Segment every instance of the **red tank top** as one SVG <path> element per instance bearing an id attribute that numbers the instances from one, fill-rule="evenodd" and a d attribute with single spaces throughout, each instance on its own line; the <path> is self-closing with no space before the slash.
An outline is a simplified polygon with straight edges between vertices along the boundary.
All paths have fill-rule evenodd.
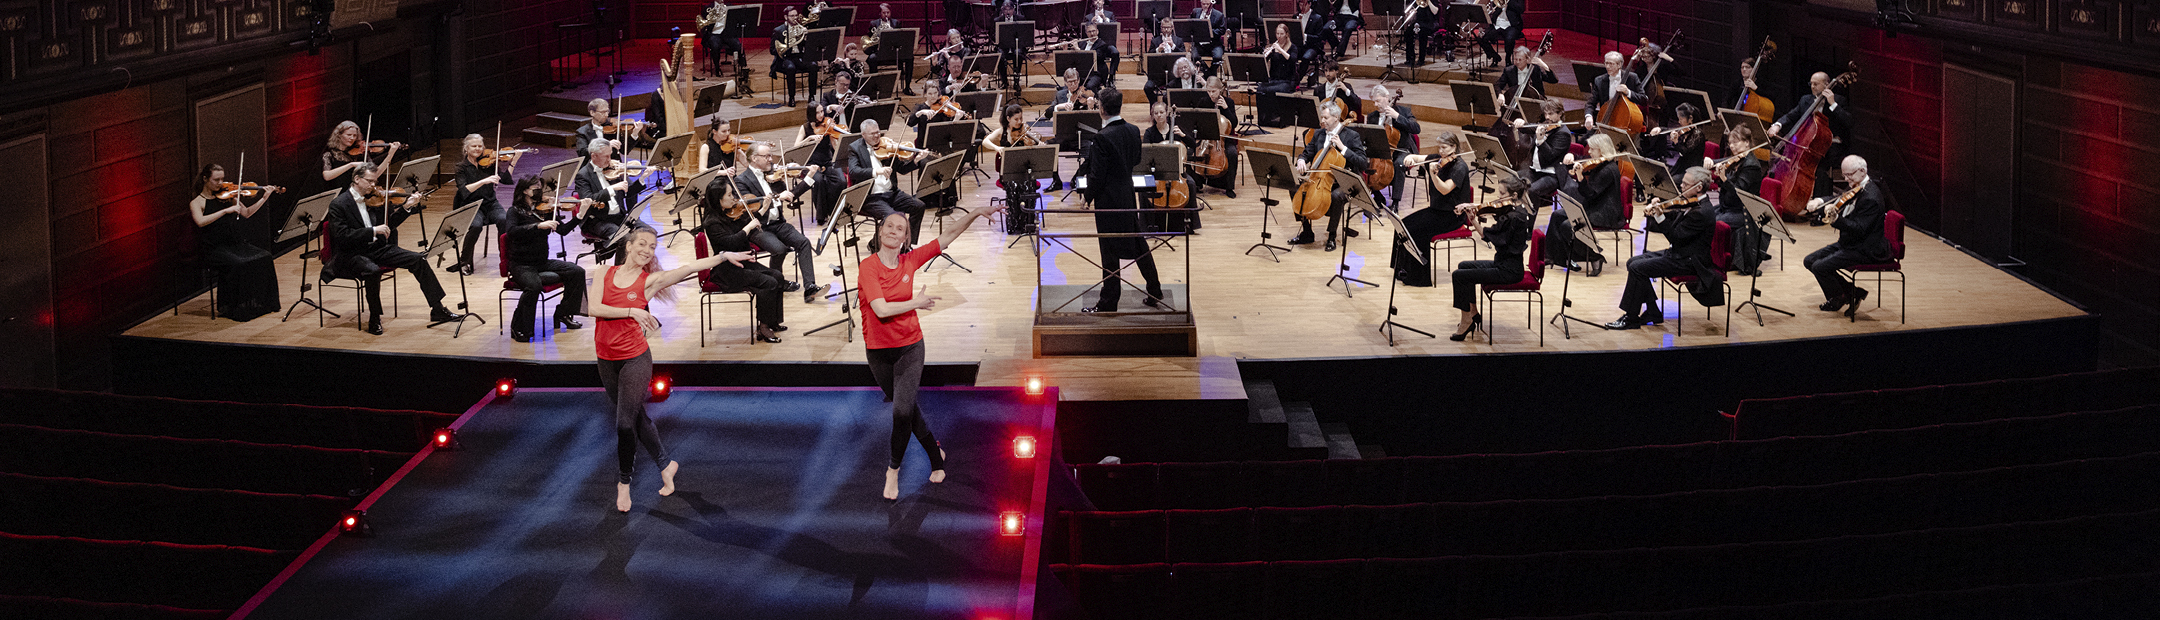
<path id="1" fill-rule="evenodd" d="M 600 359 L 615 361 L 631 359 L 647 351 L 649 347 L 642 328 L 634 318 L 599 318 L 595 333 L 595 352 Z M 614 275 L 619 267 L 611 266 L 605 273 L 602 280 L 601 304 L 613 307 L 647 309 L 648 300 L 644 292 L 647 285 L 647 273 L 640 272 L 634 284 L 628 287 L 616 286 Z"/>

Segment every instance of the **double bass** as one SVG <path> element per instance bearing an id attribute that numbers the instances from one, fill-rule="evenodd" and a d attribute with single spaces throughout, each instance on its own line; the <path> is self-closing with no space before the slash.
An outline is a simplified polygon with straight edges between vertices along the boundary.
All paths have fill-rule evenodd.
<path id="1" fill-rule="evenodd" d="M 1822 158 L 1828 151 L 1834 136 L 1827 124 L 1828 120 L 1823 111 L 1827 103 L 1835 96 L 1834 89 L 1852 84 L 1859 76 L 1858 64 L 1849 62 L 1847 71 L 1832 79 L 1823 96 L 1815 98 L 1810 108 L 1802 114 L 1801 120 L 1777 151 L 1784 158 L 1774 166 L 1768 177 L 1781 180 L 1780 196 L 1769 197 L 1784 218 L 1799 219 L 1804 212 L 1806 202 L 1812 197 Z"/>
<path id="2" fill-rule="evenodd" d="M 1753 88 L 1746 88 L 1733 108 L 1754 114 L 1765 123 L 1775 123 L 1775 105 L 1773 101 L 1761 95 Z M 1777 46 L 1772 40 L 1766 37 L 1751 64 L 1755 75 L 1760 75 L 1765 63 L 1774 57 Z"/>

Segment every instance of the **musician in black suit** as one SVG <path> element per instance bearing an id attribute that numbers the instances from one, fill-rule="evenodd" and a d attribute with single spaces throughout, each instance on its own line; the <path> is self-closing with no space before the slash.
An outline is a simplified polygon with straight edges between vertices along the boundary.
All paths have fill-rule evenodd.
<path id="1" fill-rule="evenodd" d="M 658 130 L 650 122 L 621 120 L 614 132 L 609 132 L 604 128 L 613 118 L 609 101 L 604 98 L 595 98 L 588 102 L 589 122 L 576 128 L 575 152 L 581 157 L 588 156 L 592 144 L 603 141 L 610 143 L 616 151 L 651 145 L 650 139 L 658 137 Z"/>
<path id="2" fill-rule="evenodd" d="M 1222 42 L 1227 32 L 1224 13 L 1214 7 L 1214 0 L 1202 0 L 1194 9 L 1190 18 L 1207 20 L 1210 28 L 1209 40 L 1197 42 L 1196 51 L 1199 56 L 1210 59 L 1208 74 L 1213 76 L 1226 55 Z"/>
<path id="3" fill-rule="evenodd" d="M 1563 112 L 1563 105 L 1558 99 L 1548 99 L 1541 105 L 1547 122 L 1537 125 L 1534 130 L 1527 128 L 1524 118 L 1514 118 L 1516 142 L 1528 140 L 1527 159 L 1516 163 L 1518 167 L 1518 175 L 1526 178 L 1529 184 L 1528 195 L 1533 209 L 1552 205 L 1555 194 L 1567 184 L 1569 178 L 1561 172 L 1574 160 L 1570 150 L 1574 140 L 1572 131 L 1557 124 Z"/>
<path id="4" fill-rule="evenodd" d="M 1339 59 L 1347 57 L 1347 47 L 1349 42 L 1364 24 L 1362 13 L 1361 0 L 1337 0 L 1327 25 L 1333 32 L 1333 43 L 1335 47 L 1335 58 Z"/>
<path id="5" fill-rule="evenodd" d="M 1433 56 L 1446 55 L 1448 60 L 1452 62 L 1452 50 L 1445 48 L 1437 35 L 1440 29 L 1445 2 L 1430 1 L 1422 4 L 1416 0 L 1412 0 L 1405 10 L 1409 12 L 1407 25 L 1398 24 L 1398 28 L 1405 28 L 1412 41 L 1408 44 L 1410 67 L 1415 68 L 1425 66 L 1429 54 Z M 1411 84 L 1417 84 L 1414 70 L 1411 76 Z"/>
<path id="6" fill-rule="evenodd" d="M 560 329 L 580 329 L 584 326 L 574 318 L 583 311 L 586 288 L 585 271 L 575 263 L 549 258 L 548 235 L 566 235 L 571 229 L 559 223 L 554 217 L 553 194 L 557 189 L 555 180 L 536 176 L 529 176 L 517 181 L 503 246 L 503 253 L 509 265 L 509 278 L 522 291 L 508 328 L 512 339 L 521 343 L 530 341 L 535 333 L 536 306 L 545 288 L 545 278 L 552 274 L 562 286 L 563 293 L 552 318 L 552 325 Z M 537 209 L 545 205 L 548 211 L 543 214 Z"/>
<path id="7" fill-rule="evenodd" d="M 1513 50 L 1513 62 L 1501 72 L 1493 84 L 1502 106 L 1509 105 L 1519 89 L 1523 96 L 1541 100 L 1546 99 L 1545 84 L 1558 84 L 1557 76 L 1540 56 L 1533 55 L 1533 50 L 1519 46 Z"/>
<path id="8" fill-rule="evenodd" d="M 1167 83 L 1158 83 L 1151 79 L 1144 86 L 1144 92 L 1151 105 L 1163 97 L 1163 91 L 1170 89 L 1202 89 L 1206 83 L 1198 70 L 1189 57 L 1176 59 L 1170 79 Z"/>
<path id="9" fill-rule="evenodd" d="M 862 139 L 851 145 L 846 161 L 848 177 L 858 182 L 869 180 L 873 183 L 861 207 L 863 216 L 880 222 L 893 213 L 906 213 L 909 217 L 911 233 L 910 244 L 915 244 L 919 237 L 925 206 L 923 201 L 898 186 L 898 175 L 915 172 L 920 166 L 916 153 L 897 141 L 892 142 L 901 152 L 886 158 L 877 157 L 873 147 L 880 144 L 887 136 L 876 120 L 866 119 L 860 123 Z"/>
<path id="10" fill-rule="evenodd" d="M 1300 75 L 1312 75 L 1315 68 L 1319 66 L 1322 56 L 1333 43 L 1335 34 L 1330 26 L 1333 4 L 1328 0 L 1307 0 L 1307 11 L 1299 16 L 1303 23 L 1302 31 L 1304 38 L 1297 56 L 1301 66 Z"/>
<path id="11" fill-rule="evenodd" d="M 1820 173 L 1831 162 L 1842 162 L 1848 151 L 1852 119 L 1846 100 L 1831 90 L 1831 78 L 1827 73 L 1817 72 L 1812 75 L 1810 81 L 1811 93 L 1800 98 L 1777 122 L 1767 129 L 1772 143 L 1787 137 L 1785 129 L 1796 129 L 1807 119 L 1806 115 L 1819 98 L 1827 100 L 1821 109 L 1833 138 L 1830 147 L 1819 160 L 1814 195 L 1830 194 L 1831 175 Z"/>
<path id="12" fill-rule="evenodd" d="M 1814 274 L 1827 300 L 1819 309 L 1834 312 L 1843 305 L 1847 316 L 1852 315 L 1869 293 L 1847 281 L 1839 270 L 1862 264 L 1886 263 L 1893 259 L 1892 249 L 1885 235 L 1885 216 L 1888 210 L 1880 186 L 1871 181 L 1866 160 L 1853 154 L 1842 161 L 1841 172 L 1850 187 L 1861 188 L 1856 196 L 1835 213 L 1825 213 L 1825 217 L 1835 217 L 1831 224 L 1839 231 L 1839 240 L 1804 257 L 1803 265 Z M 1810 201 L 1808 210 L 1817 211 L 1829 206 L 1825 198 L 1819 197 Z"/>
<path id="13" fill-rule="evenodd" d="M 711 63 L 712 73 L 717 75 L 719 59 L 725 54 L 735 59 L 736 66 L 743 65 L 743 50 L 739 36 L 726 30 L 728 9 L 724 1 L 716 0 L 707 10 L 705 17 L 712 20 L 699 29 L 698 35 L 701 45 L 707 51 L 707 61 Z"/>
<path id="14" fill-rule="evenodd" d="M 799 283 L 786 282 L 782 292 L 802 290 L 806 303 L 811 303 L 826 287 L 816 283 L 811 241 L 786 218 L 780 206 L 800 196 L 807 188 L 799 181 L 791 183 L 785 178 L 776 186 L 769 176 L 778 160 L 777 145 L 761 142 L 751 147 L 750 165 L 733 177 L 715 177 L 704 194 L 705 212 L 708 218 L 720 208 L 719 202 L 729 188 L 721 183 L 732 183 L 739 196 L 747 200 L 760 199 L 761 204 L 753 204 L 748 213 L 749 222 L 742 225 L 750 243 L 770 254 L 768 266 L 777 274 L 790 253 L 796 254 L 801 279 Z"/>
<path id="15" fill-rule="evenodd" d="M 1174 33 L 1174 20 L 1164 19 L 1158 22 L 1158 32 L 1151 37 L 1149 46 L 1145 53 L 1149 54 L 1172 53 L 1187 53 L 1185 47 L 1186 42 Z"/>
<path id="16" fill-rule="evenodd" d="M 1407 174 L 1404 166 L 1405 158 L 1416 151 L 1415 141 L 1417 135 L 1421 133 L 1422 126 L 1408 107 L 1397 104 L 1402 94 L 1376 84 L 1373 93 L 1376 110 L 1366 116 L 1365 123 L 1394 128 L 1398 134 L 1398 143 L 1392 146 L 1393 150 L 1390 159 L 1395 166 L 1396 172 L 1385 196 L 1379 193 L 1381 188 L 1372 188 L 1375 194 L 1376 203 L 1384 207 L 1399 201 Z"/>
<path id="17" fill-rule="evenodd" d="M 365 207 L 366 196 L 376 191 L 375 178 L 380 169 L 375 164 L 363 162 L 355 167 L 350 187 L 331 200 L 326 217 L 335 263 L 324 266 L 324 278 L 359 276 L 364 288 L 368 306 L 368 319 L 364 329 L 375 336 L 383 333 L 380 319 L 383 309 L 380 298 L 380 273 L 386 268 L 405 269 L 419 285 L 432 310 L 431 322 L 453 321 L 457 317 L 441 304 L 445 294 L 422 254 L 399 247 L 390 239 L 393 232 L 392 223 L 403 219 L 386 213 L 395 207 Z"/>
<path id="18" fill-rule="evenodd" d="M 1711 251 L 1716 221 L 1705 195 L 1711 178 L 1709 170 L 1697 165 L 1683 172 L 1681 194 L 1672 204 L 1672 208 L 1646 218 L 1644 231 L 1664 234 L 1669 243 L 1668 249 L 1645 252 L 1627 260 L 1627 279 L 1619 307 L 1626 314 L 1603 327 L 1615 330 L 1629 330 L 1662 323 L 1664 317 L 1651 279 L 1681 276 L 1697 277 L 1696 297 L 1707 306 L 1722 305 L 1722 272 L 1716 269 Z"/>
<path id="19" fill-rule="evenodd" d="M 1586 103 L 1585 119 L 1600 119 L 1607 104 L 1623 97 L 1639 106 L 1649 102 L 1638 75 L 1625 70 L 1623 56 L 1618 52 L 1607 52 L 1603 58 L 1607 72 L 1596 77 Z"/>
<path id="20" fill-rule="evenodd" d="M 1764 160 L 1750 154 L 1712 171 L 1719 181 L 1719 197 L 1715 215 L 1718 221 L 1727 223 L 1733 232 L 1733 270 L 1743 275 L 1758 275 L 1760 262 L 1768 258 L 1769 234 L 1753 222 L 1738 192 L 1759 193 L 1761 182 L 1766 174 Z M 1726 145 L 1733 153 L 1748 153 L 1758 146 L 1751 129 L 1745 125 L 1736 125 L 1725 134 Z"/>
<path id="21" fill-rule="evenodd" d="M 1092 90 L 1113 82 L 1120 62 L 1115 45 L 1101 38 L 1095 26 L 1090 25 L 1082 29 L 1082 37 L 1069 43 L 1074 49 L 1093 52 L 1096 56 L 1096 61 L 1088 76 L 1082 82 Z"/>
<path id="22" fill-rule="evenodd" d="M 1491 12 L 1492 24 L 1483 37 L 1478 40 L 1479 46 L 1493 66 L 1502 64 L 1503 60 L 1494 47 L 1495 42 L 1499 44 L 1498 50 L 1505 50 L 1515 47 L 1517 42 L 1523 37 L 1524 19 L 1526 8 L 1526 0 L 1484 0 L 1481 4 L 1489 4 L 1493 2 L 1505 1 L 1505 6 L 1499 11 Z"/>
<path id="23" fill-rule="evenodd" d="M 752 195 L 769 188 L 758 183 L 765 181 L 765 172 L 752 167 L 733 178 L 722 177 L 714 179 L 703 196 L 703 219 L 698 231 L 704 235 L 711 252 L 752 252 L 756 237 L 764 233 L 762 222 L 765 218 L 746 207 L 741 213 L 730 213 L 723 201 L 729 196 L 726 184 L 732 184 L 740 190 L 738 197 L 746 201 L 761 197 L 768 214 L 779 210 L 773 203 L 803 189 L 798 183 L 766 194 Z M 781 343 L 777 333 L 784 330 L 784 306 L 780 294 L 792 290 L 775 264 L 770 265 L 744 260 L 739 263 L 721 262 L 705 273 L 709 281 L 720 286 L 752 294 L 757 323 L 754 334 L 755 340 L 768 343 Z M 762 149 L 768 155 L 752 158 L 770 167 L 772 145 L 760 143 L 753 149 Z"/>
<path id="24" fill-rule="evenodd" d="M 1330 99 L 1343 99 L 1341 109 L 1353 114 L 1362 114 L 1363 102 L 1356 90 L 1347 82 L 1344 69 L 1335 61 L 1324 61 L 1320 71 L 1320 80 L 1313 88 L 1314 97 L 1323 101 Z"/>
<path id="25" fill-rule="evenodd" d="M 595 142 L 586 161 L 580 165 L 574 176 L 573 193 L 581 199 L 573 221 L 583 235 L 595 243 L 595 261 L 612 260 L 621 265 L 620 243 L 605 246 L 628 221 L 629 214 L 645 188 L 642 180 L 627 174 L 616 180 L 606 179 L 607 172 L 618 163 L 612 158 L 613 147 L 604 142 Z"/>
<path id="26" fill-rule="evenodd" d="M 1315 130 L 1306 142 L 1303 152 L 1293 163 L 1293 174 L 1302 178 L 1330 151 L 1338 152 L 1344 159 L 1346 171 L 1361 176 L 1368 170 L 1370 161 L 1359 133 L 1348 129 L 1341 122 L 1343 112 L 1338 101 L 1330 100 L 1321 104 L 1320 115 L 1321 129 Z M 1336 237 L 1342 212 L 1347 200 L 1346 188 L 1338 182 L 1331 193 L 1328 211 L 1328 236 L 1322 251 L 1335 251 Z M 1300 216 L 1301 233 L 1291 240 L 1292 245 L 1311 244 L 1315 239 L 1310 220 Z"/>
<path id="27" fill-rule="evenodd" d="M 809 88 L 815 88 L 814 75 L 817 69 L 816 64 L 805 56 L 798 40 L 795 47 L 785 47 L 788 32 L 793 28 L 805 28 L 800 13 L 796 7 L 790 6 L 785 9 L 783 22 L 774 28 L 771 38 L 773 61 L 770 71 L 772 77 L 784 76 L 787 84 L 786 106 L 793 107 L 796 103 L 797 76 L 808 74 L 814 76 Z"/>
<path id="28" fill-rule="evenodd" d="M 1103 88 L 1098 95 L 1104 114 L 1100 132 L 1087 144 L 1086 158 L 1089 199 L 1097 210 L 1126 210 L 1122 212 L 1099 212 L 1094 216 L 1098 234 L 1137 233 L 1143 231 L 1138 202 L 1132 179 L 1133 171 L 1141 161 L 1142 133 L 1138 127 L 1126 122 L 1118 112 L 1122 107 L 1122 94 L 1116 88 Z M 1145 283 L 1143 304 L 1152 307 L 1159 305 L 1164 296 L 1152 256 L 1147 247 L 1147 239 L 1138 237 L 1098 237 L 1103 275 L 1097 305 L 1082 308 L 1082 312 L 1116 312 L 1124 283 L 1119 273 L 1123 260 L 1133 260 Z"/>

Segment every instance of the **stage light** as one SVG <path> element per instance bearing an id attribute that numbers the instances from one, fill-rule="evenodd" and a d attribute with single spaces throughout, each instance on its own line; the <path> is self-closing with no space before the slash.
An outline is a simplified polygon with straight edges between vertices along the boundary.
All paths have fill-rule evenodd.
<path id="1" fill-rule="evenodd" d="M 661 402 L 667 400 L 671 393 L 672 383 L 668 377 L 660 376 L 653 379 L 650 387 L 649 398 L 649 402 Z"/>
<path id="2" fill-rule="evenodd" d="M 1022 536 L 1024 521 L 1023 514 L 1019 512 L 1005 512 L 1000 515 L 999 525 L 1000 534 L 1004 536 Z"/>
<path id="3" fill-rule="evenodd" d="M 1026 378 L 1025 387 L 1025 393 L 1029 395 L 1040 395 L 1044 393 L 1044 382 L 1040 376 L 1030 376 Z"/>
<path id="4" fill-rule="evenodd" d="M 509 398 L 515 394 L 517 382 L 515 378 L 504 378 L 499 380 L 495 385 L 495 395 L 499 398 Z"/>
<path id="5" fill-rule="evenodd" d="M 372 535 L 372 530 L 365 510 L 346 510 L 339 520 L 338 525 L 341 535 L 346 535 L 366 537 Z"/>
<path id="6" fill-rule="evenodd" d="M 432 435 L 431 444 L 436 450 L 451 451 L 459 450 L 463 447 L 457 436 L 457 430 L 448 427 L 437 429 Z"/>
<path id="7" fill-rule="evenodd" d="M 1036 453 L 1036 441 L 1034 437 L 1030 436 L 1019 436 L 1014 439 L 1014 457 L 1024 459 L 1031 459 L 1035 457 Z"/>

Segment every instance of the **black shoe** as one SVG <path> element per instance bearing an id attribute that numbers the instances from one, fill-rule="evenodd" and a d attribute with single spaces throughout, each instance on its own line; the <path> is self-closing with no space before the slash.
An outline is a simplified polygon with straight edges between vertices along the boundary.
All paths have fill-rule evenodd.
<path id="1" fill-rule="evenodd" d="M 1828 300 L 1817 307 L 1820 311 L 1835 312 L 1840 310 L 1849 300 L 1849 296 L 1839 296 Z"/>
<path id="2" fill-rule="evenodd" d="M 1153 308 L 1160 307 L 1167 302 L 1167 293 L 1152 293 L 1142 299 L 1143 305 Z"/>
<path id="3" fill-rule="evenodd" d="M 1234 189 L 1224 189 L 1224 195 L 1228 198 L 1235 199 L 1237 195 Z"/>
<path id="4" fill-rule="evenodd" d="M 821 294 L 827 289 L 829 285 L 815 285 L 803 291 L 803 298 L 806 303 L 815 303 Z"/>
<path id="5" fill-rule="evenodd" d="M 1312 232 L 1306 231 L 1294 236 L 1289 242 L 1290 245 L 1308 245 L 1314 242 L 1315 238 Z"/>
<path id="6" fill-rule="evenodd" d="M 792 293 L 801 290 L 802 286 L 796 282 L 790 281 L 785 283 L 785 286 L 780 290 L 783 292 Z"/>
<path id="7" fill-rule="evenodd" d="M 1630 330 L 1639 329 L 1644 323 L 1641 317 L 1630 314 L 1603 325 L 1604 328 L 1610 330 Z"/>
<path id="8" fill-rule="evenodd" d="M 379 336 L 384 333 L 379 316 L 370 318 L 363 329 L 363 331 L 369 334 Z"/>
<path id="9" fill-rule="evenodd" d="M 440 323 L 458 320 L 458 316 L 447 309 L 440 307 L 432 308 L 430 320 L 434 323 Z"/>
<path id="10" fill-rule="evenodd" d="M 772 344 L 777 344 L 784 341 L 776 335 L 758 335 L 755 337 L 755 341 Z"/>
<path id="11" fill-rule="evenodd" d="M 1092 313 L 1115 312 L 1117 311 L 1115 307 L 1106 307 L 1088 306 L 1081 309 L 1081 313 Z"/>
<path id="12" fill-rule="evenodd" d="M 1482 314 L 1476 314 L 1472 316 L 1469 327 L 1463 331 L 1451 334 L 1450 341 L 1460 342 L 1465 341 L 1470 333 L 1476 331 L 1482 323 Z"/>
<path id="13" fill-rule="evenodd" d="M 1332 236 L 1327 239 L 1323 247 L 1323 251 L 1331 252 L 1337 250 L 1337 243 L 1335 238 Z"/>
<path id="14" fill-rule="evenodd" d="M 1601 275 L 1604 264 L 1604 260 L 1591 262 L 1589 266 L 1587 276 L 1592 277 L 1597 277 Z"/>
<path id="15" fill-rule="evenodd" d="M 553 319 L 553 323 L 557 328 L 567 330 L 573 330 L 582 329 L 584 325 L 575 320 L 574 315 L 557 316 Z"/>
<path id="16" fill-rule="evenodd" d="M 532 339 L 532 334 L 517 332 L 513 332 L 509 335 L 515 342 L 522 343 L 529 343 Z"/>
<path id="17" fill-rule="evenodd" d="M 461 261 L 446 268 L 444 272 L 456 274 L 471 275 L 475 272 L 472 263 Z"/>
<path id="18" fill-rule="evenodd" d="M 1639 321 L 1642 325 L 1659 325 L 1663 323 L 1665 319 L 1661 310 L 1655 310 L 1641 315 Z"/>
<path id="19" fill-rule="evenodd" d="M 1868 291 L 1855 287 L 1849 297 L 1849 305 L 1845 309 L 1844 314 L 1849 317 L 1855 315 L 1861 303 L 1868 295 Z"/>

